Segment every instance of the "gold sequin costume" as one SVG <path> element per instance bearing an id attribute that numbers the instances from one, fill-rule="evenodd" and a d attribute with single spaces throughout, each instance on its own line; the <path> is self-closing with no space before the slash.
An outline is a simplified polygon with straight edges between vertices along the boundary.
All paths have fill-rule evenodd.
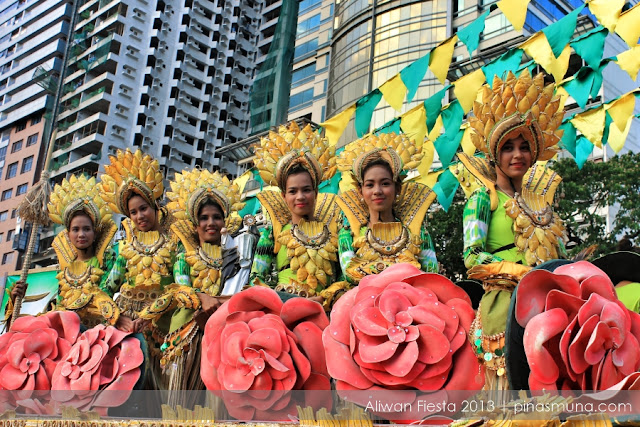
<path id="1" fill-rule="evenodd" d="M 105 166 L 106 173 L 102 175 L 102 198 L 116 212 L 129 216 L 128 201 L 133 194 L 142 197 L 153 209 L 157 209 L 161 231 L 150 231 L 144 232 L 136 229 L 132 221 L 127 217 L 123 222 L 126 235 L 125 241 L 120 243 L 119 255 L 107 285 L 121 294 L 117 301 L 122 313 L 133 319 L 137 318 L 140 311 L 159 297 L 164 287 L 172 282 L 172 268 L 176 242 L 167 232 L 174 218 L 163 209 L 159 209 L 156 201 L 164 195 L 163 178 L 156 160 L 138 150 L 134 153 L 127 149 L 126 151 L 118 150 L 116 156 L 110 156 L 110 164 Z M 125 280 L 120 284 L 122 274 Z"/>
<path id="2" fill-rule="evenodd" d="M 345 292 L 347 282 L 335 282 L 337 274 L 337 230 L 338 208 L 336 202 L 337 196 L 333 194 L 317 194 L 313 220 L 308 221 L 302 220 L 296 225 L 291 224 L 292 217 L 283 197 L 289 172 L 300 167 L 310 174 L 313 187 L 317 190 L 320 182 L 331 178 L 337 172 L 335 153 L 335 147 L 331 145 L 308 125 L 301 130 L 293 121 L 288 127 L 280 126 L 278 133 L 270 132 L 268 137 L 262 139 L 255 149 L 256 157 L 254 162 L 266 184 L 279 186 L 280 191 L 263 191 L 258 194 L 262 207 L 268 214 L 271 226 L 260 240 L 252 269 L 255 284 L 266 284 L 272 275 L 272 264 L 276 264 L 278 277 L 270 283 L 276 290 L 295 294 L 306 297 L 323 296 L 325 308 L 329 308 L 338 294 Z M 272 261 L 274 253 L 277 259 Z"/>
<path id="3" fill-rule="evenodd" d="M 559 129 L 564 113 L 560 106 L 560 97 L 554 97 L 554 84 L 544 85 L 544 76 L 538 73 L 533 79 L 526 69 L 517 79 L 510 71 L 504 81 L 496 76 L 491 89 L 488 85 L 483 86 L 481 102 L 474 102 L 474 116 L 469 118 L 472 142 L 484 156 L 472 157 L 459 152 L 458 156 L 463 166 L 454 171 L 468 194 L 481 187 L 475 198 L 474 207 L 465 208 L 465 234 L 474 228 L 472 221 L 479 221 L 473 213 L 485 211 L 493 225 L 487 232 L 490 238 L 493 227 L 508 227 L 507 221 L 512 221 L 513 244 L 502 246 L 490 254 L 487 248 L 476 248 L 465 235 L 465 260 L 476 264 L 469 271 L 469 277 L 482 281 L 485 292 L 470 332 L 470 340 L 487 369 L 487 387 L 506 388 L 504 353 L 504 322 L 511 292 L 521 278 L 531 267 L 560 256 L 563 250 L 564 228 L 560 219 L 551 209 L 556 189 L 561 180 L 560 176 L 537 161 L 550 160 L 555 154 L 563 131 Z M 496 185 L 499 156 L 504 143 L 520 136 L 528 142 L 533 165 L 523 176 L 521 191 L 513 197 L 499 193 Z M 490 212 L 503 211 L 496 217 Z M 514 264 L 517 259 L 524 264 Z"/>
<path id="4" fill-rule="evenodd" d="M 52 244 L 57 256 L 60 270 L 57 276 L 59 283 L 59 293 L 56 310 L 71 310 L 77 312 L 85 326 L 90 327 L 103 323 L 114 325 L 119 317 L 120 311 L 110 296 L 105 293 L 100 287 L 104 272 L 105 252 L 117 229 L 111 218 L 111 213 L 99 195 L 99 188 L 94 177 L 78 176 L 72 175 L 69 180 L 65 179 L 53 189 L 48 206 L 49 216 L 53 222 L 64 225 L 65 229 L 54 238 Z M 89 260 L 85 261 L 77 260 L 78 252 L 68 236 L 72 218 L 79 213 L 83 213 L 88 216 L 93 224 L 95 236 L 94 246 L 95 256 Z"/>
<path id="5" fill-rule="evenodd" d="M 340 194 L 338 202 L 348 223 L 352 235 L 353 243 L 341 237 L 341 261 L 349 279 L 355 283 L 367 275 L 380 273 L 389 266 L 398 263 L 410 263 L 419 268 L 437 272 L 437 262 L 432 248 L 424 251 L 434 255 L 430 261 L 421 262 L 421 253 L 425 248 L 425 240 L 430 240 L 424 226 L 425 216 L 436 195 L 428 186 L 413 182 L 405 182 L 395 200 L 393 210 L 398 221 L 385 223 L 376 223 L 369 227 L 369 209 L 357 189 L 353 189 Z M 418 146 L 403 134 L 385 134 L 377 136 L 372 135 L 348 145 L 338 160 L 338 168 L 345 173 L 350 173 L 359 186 L 363 185 L 364 171 L 371 162 L 383 160 L 391 169 L 394 182 L 400 181 L 402 172 L 417 168 L 424 155 L 422 151 L 422 145 Z"/>

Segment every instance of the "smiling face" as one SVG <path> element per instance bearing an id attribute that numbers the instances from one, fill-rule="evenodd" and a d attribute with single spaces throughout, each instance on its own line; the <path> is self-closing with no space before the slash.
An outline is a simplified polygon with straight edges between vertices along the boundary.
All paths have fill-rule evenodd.
<path id="1" fill-rule="evenodd" d="M 76 215 L 71 219 L 68 231 L 69 238 L 74 247 L 80 250 L 84 250 L 92 247 L 95 239 L 95 231 L 91 220 L 88 215 L 81 213 Z"/>
<path id="2" fill-rule="evenodd" d="M 153 230 L 157 230 L 157 211 L 149 205 L 149 204 L 145 199 L 138 195 L 133 195 L 128 201 L 129 217 L 132 221 L 138 230 L 145 232 Z"/>
<path id="3" fill-rule="evenodd" d="M 216 245 L 221 245 L 221 232 L 225 225 L 224 216 L 221 209 L 216 204 L 208 203 L 202 206 L 198 215 L 198 226 L 196 227 L 201 245 L 205 242 Z"/>
<path id="4" fill-rule="evenodd" d="M 311 177 L 308 172 L 300 172 L 288 176 L 286 183 L 286 189 L 284 195 L 285 201 L 289 209 L 292 214 L 292 218 L 295 224 L 301 218 L 312 219 L 315 206 L 315 202 L 317 194 L 312 182 Z"/>
<path id="5" fill-rule="evenodd" d="M 393 205 L 395 201 L 397 190 L 396 184 L 393 180 L 393 177 L 389 168 L 382 165 L 373 165 L 365 170 L 363 178 L 363 183 L 360 190 L 365 203 L 369 207 L 370 218 L 393 218 Z"/>
<path id="6" fill-rule="evenodd" d="M 532 164 L 532 155 L 529 143 L 521 136 L 507 140 L 502 147 L 499 154 L 499 168 L 497 168 L 497 174 L 503 174 L 507 179 L 519 180 L 523 177 Z"/>

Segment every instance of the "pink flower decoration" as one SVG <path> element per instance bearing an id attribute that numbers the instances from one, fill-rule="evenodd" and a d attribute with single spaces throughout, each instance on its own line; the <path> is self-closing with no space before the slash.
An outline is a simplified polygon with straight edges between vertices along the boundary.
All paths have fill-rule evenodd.
<path id="1" fill-rule="evenodd" d="M 463 290 L 441 275 L 423 272 L 409 264 L 395 264 L 380 274 L 368 276 L 361 280 L 359 286 L 349 291 L 337 301 L 331 313 L 331 322 L 322 335 L 329 374 L 336 379 L 337 390 L 395 390 L 399 389 L 428 391 L 447 390 L 478 390 L 484 385 L 484 375 L 467 337 L 474 314 L 469 297 Z M 414 391 L 403 397 L 403 402 L 410 402 L 417 397 Z"/>
<path id="2" fill-rule="evenodd" d="M 640 315 L 627 309 L 618 299 L 612 282 L 603 271 L 585 260 L 557 268 L 553 273 L 543 270 L 534 270 L 524 277 L 518 286 L 515 313 L 517 322 L 525 329 L 523 343 L 530 369 L 529 385 L 532 390 L 553 390 L 557 389 L 582 390 L 605 390 L 623 381 L 628 376 L 640 369 Z"/>
<path id="3" fill-rule="evenodd" d="M 10 331 L 0 337 L 0 390 L 21 391 L 8 398 L 12 407 L 23 406 L 31 413 L 45 414 L 51 411 L 47 396 L 51 387 L 51 382 L 58 362 L 66 356 L 79 335 L 80 327 L 80 321 L 78 315 L 73 312 L 51 312 L 39 317 L 26 316 L 18 318 L 11 326 Z"/>
<path id="4" fill-rule="evenodd" d="M 309 402 L 294 402 L 289 391 L 295 390 L 331 390 L 322 344 L 322 332 L 328 324 L 328 320 L 320 304 L 303 298 L 292 298 L 283 304 L 275 291 L 264 287 L 254 287 L 235 295 L 218 309 L 208 320 L 202 344 L 201 376 L 207 388 L 223 398 L 230 414 L 237 419 L 289 420 L 288 415 L 297 415 L 296 404 L 307 406 Z M 326 393 L 328 400 L 316 403 L 327 408 L 331 407 L 330 393 Z"/>
<path id="5" fill-rule="evenodd" d="M 140 342 L 129 334 L 110 326 L 99 325 L 86 331 L 81 335 L 63 360 L 59 362 L 55 370 L 52 383 L 53 399 L 67 406 L 72 406 L 85 410 L 92 409 L 106 416 L 107 407 L 115 407 L 125 403 L 141 375 L 141 366 L 144 360 L 144 356 L 140 347 Z"/>

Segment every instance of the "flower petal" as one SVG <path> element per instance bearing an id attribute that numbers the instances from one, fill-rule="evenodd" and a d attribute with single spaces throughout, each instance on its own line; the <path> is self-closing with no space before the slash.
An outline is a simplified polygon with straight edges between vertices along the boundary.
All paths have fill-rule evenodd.
<path id="1" fill-rule="evenodd" d="M 577 314 L 579 310 L 585 302 L 584 300 L 576 296 L 557 289 L 552 289 L 548 294 L 546 300 L 545 310 L 548 311 L 555 308 L 562 308 L 567 315 L 568 319 L 573 319 Z"/>
<path id="2" fill-rule="evenodd" d="M 379 336 L 383 336 L 387 335 L 387 330 L 392 324 L 384 318 L 378 307 L 368 307 L 356 312 L 354 311 L 351 312 L 351 321 L 354 327 L 359 330 L 368 335 Z"/>
<path id="3" fill-rule="evenodd" d="M 585 350 L 592 334 L 598 322 L 598 317 L 594 315 L 587 319 L 578 332 L 570 345 L 568 350 L 569 360 L 572 369 L 579 374 L 583 373 L 591 366 L 585 359 Z"/>
<path id="4" fill-rule="evenodd" d="M 4 366 L 0 372 L 0 385 L 3 389 L 8 390 L 18 390 L 22 388 L 25 384 L 25 382 L 29 376 L 27 373 L 20 370 L 16 368 L 9 364 Z"/>
<path id="5" fill-rule="evenodd" d="M 565 275 L 557 274 L 544 270 L 533 270 L 525 275 L 516 288 L 517 296 L 515 308 L 516 321 L 524 328 L 533 317 L 543 312 L 546 304 L 546 299 L 549 292 L 554 289 L 576 296 L 581 296 L 579 282 L 573 278 Z"/>
<path id="6" fill-rule="evenodd" d="M 234 391 L 244 391 L 249 390 L 253 383 L 255 377 L 252 373 L 247 374 L 243 372 L 243 370 L 238 369 L 227 364 L 223 364 L 225 365 L 221 365 L 221 370 L 223 381 L 223 385 L 227 390 Z"/>
<path id="7" fill-rule="evenodd" d="M 343 344 L 348 345 L 350 341 L 350 330 L 351 318 L 350 313 L 359 291 L 359 287 L 355 287 L 344 294 L 334 305 L 331 312 L 331 322 L 322 334 L 329 334 L 333 337 L 331 338 Z"/>
<path id="8" fill-rule="evenodd" d="M 412 370 L 414 365 L 417 361 L 418 355 L 418 344 L 414 341 L 412 341 L 403 346 L 396 352 L 394 356 L 382 362 L 382 365 L 387 372 L 392 375 L 398 377 L 404 377 Z"/>
<path id="9" fill-rule="evenodd" d="M 328 377 L 329 375 L 326 366 L 326 360 L 323 346 L 322 345 L 322 330 L 318 327 L 316 323 L 310 322 L 302 322 L 292 330 L 298 341 L 298 345 L 310 362 L 312 372 L 320 373 Z"/>
<path id="10" fill-rule="evenodd" d="M 532 375 L 536 377 L 539 382 L 548 383 L 555 382 L 559 376 L 559 369 L 553 358 L 545 346 L 548 341 L 557 335 L 560 335 L 565 329 L 569 322 L 565 312 L 560 309 L 554 309 L 535 316 L 526 324 L 523 340 L 525 353 L 531 369 Z"/>
<path id="11" fill-rule="evenodd" d="M 379 300 L 378 307 L 381 313 L 388 322 L 395 324 L 396 320 L 395 319 L 396 314 L 400 312 L 405 311 L 412 306 L 411 302 L 402 294 L 396 291 L 390 291 L 385 289 L 380 295 Z"/>
<path id="12" fill-rule="evenodd" d="M 451 374 L 449 379 L 444 389 L 447 390 L 480 390 L 484 386 L 485 378 L 483 366 L 479 364 L 478 360 L 469 343 L 467 343 L 454 355 L 452 363 L 455 368 Z"/>
<path id="13" fill-rule="evenodd" d="M 410 307 L 408 311 L 417 325 L 422 324 L 427 324 L 433 327 L 442 332 L 445 328 L 445 321 L 439 317 L 431 308 L 432 304 L 429 304 L 429 306 L 422 305 Z"/>
<path id="14" fill-rule="evenodd" d="M 252 332 L 247 336 L 245 346 L 257 349 L 263 349 L 272 356 L 277 357 L 282 351 L 282 345 L 280 333 L 276 329 L 270 328 L 262 328 L 264 329 L 259 329 Z"/>
<path id="15" fill-rule="evenodd" d="M 595 275 L 585 279 L 580 285 L 582 298 L 585 299 L 589 298 L 593 294 L 598 294 L 609 301 L 613 301 L 617 300 L 615 289 L 610 279 L 606 276 Z"/>
<path id="16" fill-rule="evenodd" d="M 446 338 L 444 334 L 431 325 L 422 324 L 417 326 L 420 332 L 420 336 L 417 341 L 419 352 L 418 359 L 419 361 L 428 365 L 436 363 L 443 359 L 449 352 L 450 346 L 450 341 Z"/>
<path id="17" fill-rule="evenodd" d="M 247 289 L 232 296 L 228 302 L 229 306 L 228 307 L 229 313 L 240 312 L 250 312 L 261 311 L 265 313 L 269 313 L 280 314 L 283 304 L 277 293 L 269 288 L 259 286 L 255 286 Z"/>
<path id="18" fill-rule="evenodd" d="M 587 363 L 591 365 L 596 365 L 603 359 L 606 351 L 611 348 L 612 340 L 611 328 L 603 322 L 598 322 L 593 332 L 589 338 L 589 340 L 585 349 L 584 358 Z"/>
<path id="19" fill-rule="evenodd" d="M 461 288 L 456 285 L 449 279 L 439 274 L 433 273 L 424 273 L 424 274 L 405 279 L 404 281 L 411 284 L 417 288 L 426 291 L 431 291 L 437 296 L 440 301 L 445 303 L 454 298 L 464 300 L 471 306 L 471 300 L 467 293 Z"/>
<path id="20" fill-rule="evenodd" d="M 391 341 L 381 340 L 375 340 L 371 337 L 363 336 L 358 345 L 358 351 L 362 360 L 368 363 L 372 363 L 381 362 L 390 358 L 394 355 L 398 347 L 398 344 Z"/>
<path id="21" fill-rule="evenodd" d="M 281 310 L 280 316 L 287 328 L 291 330 L 300 323 L 309 321 L 315 324 L 323 330 L 325 328 L 329 325 L 329 321 L 323 307 L 319 304 L 306 298 L 291 298 L 284 303 Z"/>
<path id="22" fill-rule="evenodd" d="M 331 359 L 332 363 L 328 363 L 327 367 L 330 376 L 340 382 L 344 382 L 351 385 L 356 388 L 361 389 L 367 389 L 374 384 L 363 375 L 360 369 L 351 356 L 348 346 L 333 338 L 333 334 L 331 331 L 331 325 L 323 331 L 323 343 L 327 359 Z M 338 300 L 338 305 L 344 297 L 344 296 Z M 332 323 L 336 319 L 332 317 Z"/>
<path id="23" fill-rule="evenodd" d="M 243 351 L 246 346 L 246 340 L 251 332 L 247 324 L 238 322 L 229 324 L 222 330 L 219 343 L 216 344 L 224 343 L 224 348 L 220 353 L 220 361 L 225 364 L 230 364 L 234 365 L 239 358 L 243 356 Z M 210 346 L 208 351 L 220 351 L 217 346 Z"/>
<path id="24" fill-rule="evenodd" d="M 408 282 L 407 278 L 423 275 L 424 273 L 413 265 L 406 263 L 400 263 L 387 267 L 382 273 L 375 275 L 369 275 L 363 278 L 359 283 L 359 288 L 374 287 L 383 287 L 393 282 L 399 282 L 403 281 Z"/>

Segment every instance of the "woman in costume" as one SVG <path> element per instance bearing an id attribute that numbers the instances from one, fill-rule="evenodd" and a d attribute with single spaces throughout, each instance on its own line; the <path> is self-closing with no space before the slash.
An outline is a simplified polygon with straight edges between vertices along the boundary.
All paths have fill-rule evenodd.
<path id="1" fill-rule="evenodd" d="M 486 389 L 506 389 L 504 350 L 504 334 L 509 303 L 513 289 L 523 275 L 533 266 L 562 256 L 564 229 L 560 219 L 551 209 L 555 191 L 562 178 L 536 161 L 552 159 L 561 135 L 560 125 L 563 117 L 559 97 L 554 97 L 554 84 L 544 86 L 543 74 L 538 74 L 533 80 L 526 69 L 517 79 L 511 72 L 504 81 L 496 77 L 491 88 L 487 85 L 483 86 L 482 101 L 474 103 L 474 116 L 469 119 L 472 130 L 471 137 L 476 147 L 486 157 L 471 157 L 459 152 L 458 157 L 466 169 L 456 171 L 460 182 L 469 189 L 480 185 L 471 195 L 465 206 L 463 221 L 465 265 L 469 268 L 469 278 L 483 281 L 484 293 L 469 336 L 478 356 L 487 366 Z"/>
<path id="2" fill-rule="evenodd" d="M 365 276 L 379 273 L 394 263 L 409 263 L 427 272 L 438 272 L 438 265 L 432 241 L 425 225 L 426 212 L 437 195 L 427 186 L 413 182 L 403 183 L 403 173 L 415 168 L 423 157 L 422 146 L 418 147 L 403 134 L 385 134 L 377 136 L 373 135 L 348 145 L 338 160 L 339 169 L 345 173 L 350 171 L 356 183 L 356 188 L 340 194 L 338 202 L 345 216 L 339 237 L 340 264 L 349 281 L 356 284 Z"/>
<path id="3" fill-rule="evenodd" d="M 75 311 L 80 317 L 82 324 L 89 328 L 100 324 L 115 325 L 121 312 L 110 296 L 101 289 L 100 285 L 107 277 L 103 274 L 111 268 L 105 253 L 117 229 L 111 218 L 111 213 L 99 195 L 99 188 L 94 177 L 78 176 L 72 175 L 69 180 L 63 179 L 62 183 L 55 186 L 48 205 L 49 216 L 54 223 L 65 225 L 65 229 L 54 238 L 52 245 L 58 258 L 59 272 L 57 276 L 59 287 L 54 309 Z M 17 286 L 19 292 L 21 287 Z"/>
<path id="4" fill-rule="evenodd" d="M 256 148 L 255 165 L 265 183 L 279 186 L 280 192 L 268 190 L 259 193 L 258 197 L 264 210 L 268 213 L 271 223 L 262 232 L 254 258 L 251 279 L 253 285 L 268 285 L 276 290 L 313 299 L 321 303 L 328 310 L 337 297 L 346 291 L 346 282 L 337 282 L 339 271 L 337 260 L 337 208 L 335 194 L 318 194 L 319 184 L 334 175 L 337 169 L 335 165 L 335 148 L 308 126 L 301 130 L 293 121 L 288 128 L 282 125 L 277 133 L 271 131 L 268 138 L 263 138 Z"/>
<path id="5" fill-rule="evenodd" d="M 121 313 L 117 326 L 124 330 L 140 332 L 147 321 L 139 318 L 140 311 L 157 299 L 163 292 L 164 287 L 174 282 L 172 271 L 175 260 L 176 241 L 169 234 L 170 216 L 164 208 L 160 208 L 157 202 L 163 195 L 163 178 L 156 160 L 138 150 L 135 154 L 128 150 L 118 151 L 116 156 L 110 156 L 110 165 L 105 165 L 106 173 L 102 175 L 102 197 L 112 210 L 128 217 L 123 220 L 126 237 L 115 249 L 117 253 L 116 261 L 103 286 L 104 290 L 111 294 L 120 293 L 116 301 Z M 144 329 L 148 343 L 156 343 L 156 348 L 164 339 L 160 336 L 151 337 L 156 330 Z M 152 354 L 155 346 L 151 346 Z"/>
<path id="6" fill-rule="evenodd" d="M 181 284 L 189 281 L 189 285 L 170 285 L 164 294 L 150 306 L 144 309 L 140 316 L 157 323 L 165 313 L 172 313 L 170 327 L 162 348 L 163 354 L 161 362 L 164 372 L 169 374 L 169 390 L 204 390 L 204 385 L 199 375 L 200 355 L 200 343 L 207 319 L 226 298 L 240 291 L 247 284 L 249 274 L 248 267 L 241 271 L 238 252 L 233 238 L 227 235 L 238 229 L 242 222 L 237 213 L 244 205 L 240 200 L 239 188 L 225 177 L 205 170 L 196 169 L 177 174 L 171 184 L 172 192 L 166 193 L 170 201 L 167 207 L 177 220 L 170 227 L 180 241 L 174 275 Z"/>

